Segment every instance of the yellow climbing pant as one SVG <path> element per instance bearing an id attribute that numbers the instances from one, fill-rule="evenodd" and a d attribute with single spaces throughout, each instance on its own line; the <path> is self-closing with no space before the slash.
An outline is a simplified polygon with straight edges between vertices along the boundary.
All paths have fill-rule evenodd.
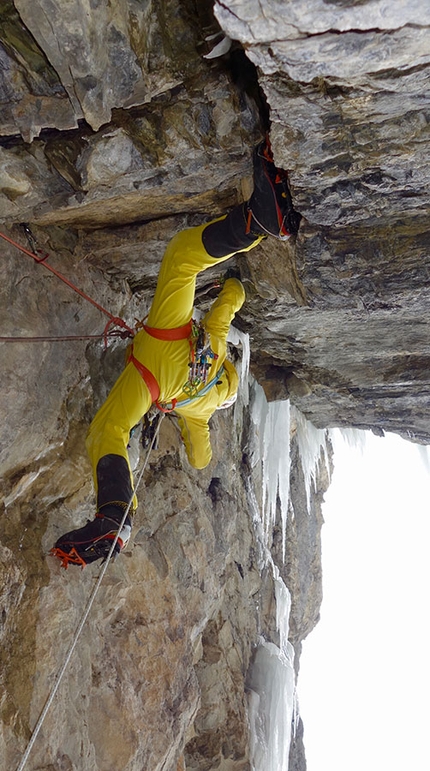
<path id="1" fill-rule="evenodd" d="M 226 361 L 226 340 L 231 321 L 244 302 L 245 294 L 241 282 L 236 279 L 228 279 L 203 321 L 209 335 L 212 349 L 218 356 L 209 370 L 208 380 L 212 379 L 224 363 L 225 371 L 217 384 L 205 395 L 192 401 L 189 405 L 175 410 L 190 463 L 197 468 L 203 468 L 209 463 L 211 456 L 208 421 L 214 410 L 237 391 L 238 379 L 233 365 Z M 212 258 L 203 247 L 202 234 L 205 225 L 179 232 L 169 243 L 161 264 L 156 290 L 147 323 L 149 327 L 171 329 L 185 325 L 192 316 L 197 274 L 226 260 L 233 255 L 220 258 Z M 93 470 L 95 487 L 99 497 L 100 476 L 97 472 L 100 460 L 106 456 L 119 456 L 127 462 L 132 490 L 132 477 L 127 450 L 131 430 L 151 407 L 152 400 L 147 385 L 131 361 L 116 382 L 109 395 L 91 423 L 86 444 Z M 159 402 L 186 399 L 182 386 L 187 382 L 190 347 L 187 339 L 172 341 L 157 340 L 143 330 L 137 333 L 133 342 L 133 355 L 155 376 L 160 388 Z M 109 502 L 104 494 L 102 504 L 127 502 L 120 477 L 115 486 L 115 464 L 113 464 L 109 484 Z M 252 248 L 262 239 L 258 239 L 242 252 Z M 134 499 L 134 509 L 138 502 Z"/>

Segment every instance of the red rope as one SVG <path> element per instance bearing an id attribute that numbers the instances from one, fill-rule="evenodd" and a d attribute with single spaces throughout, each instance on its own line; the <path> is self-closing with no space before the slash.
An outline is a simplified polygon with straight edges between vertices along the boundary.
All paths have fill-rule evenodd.
<path id="1" fill-rule="evenodd" d="M 99 339 L 103 338 L 103 334 L 96 334 L 98 335 L 74 336 L 49 336 L 41 337 L 43 336 L 36 337 L 32 336 L 10 337 L 4 337 L 0 336 L 0 343 L 29 342 L 45 342 L 68 341 L 82 340 L 93 339 Z"/>
<path id="2" fill-rule="evenodd" d="M 106 341 L 108 327 L 114 324 L 126 330 L 129 334 L 129 336 L 134 336 L 134 331 L 127 325 L 125 321 L 118 317 L 116 317 L 89 296 L 58 271 L 46 262 L 48 255 L 46 254 L 41 258 L 13 240 L 1 232 L 0 233 L 0 237 L 24 253 L 33 258 L 36 262 L 41 264 L 55 275 L 74 291 L 94 306 L 103 313 L 108 316 L 110 320 L 105 328 L 104 335 Z"/>

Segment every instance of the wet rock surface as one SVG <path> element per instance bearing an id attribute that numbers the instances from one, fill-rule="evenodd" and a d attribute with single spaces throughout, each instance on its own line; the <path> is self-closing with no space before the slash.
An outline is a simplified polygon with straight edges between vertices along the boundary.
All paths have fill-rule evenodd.
<path id="1" fill-rule="evenodd" d="M 340 3 L 235 0 L 220 4 L 184 2 L 55 3 L 4 0 L 0 4 L 0 230 L 19 243 L 49 253 L 49 262 L 105 307 L 131 324 L 147 314 L 164 248 L 174 232 L 218 216 L 249 196 L 252 184 L 251 149 L 268 128 L 277 163 L 288 169 L 294 205 L 303 216 L 298 237 L 282 244 L 268 239 L 249 254 L 236 256 L 230 263 L 240 272 L 248 296 L 236 325 L 251 336 L 251 370 L 270 400 L 289 398 L 317 427 L 348 426 L 395 432 L 414 441 L 429 442 L 430 339 L 427 322 L 430 300 L 427 161 L 428 153 L 428 29 L 424 4 Z M 261 506 L 260 470 L 248 465 L 254 432 L 246 407 L 232 424 L 232 415 L 220 414 L 213 420 L 214 461 L 199 474 L 187 466 L 173 419 L 164 420 L 160 444 L 145 473 L 131 547 L 109 569 L 97 603 L 30 763 L 29 769 L 162 771 L 244 771 L 250 768 L 246 675 L 259 634 L 277 643 L 273 581 L 269 570 L 261 571 L 261 555 L 248 500 L 250 478 Z M 3 505 L 0 522 L 2 623 L 0 756 L 8 769 L 16 767 L 64 656 L 96 577 L 96 568 L 63 573 L 46 553 L 59 534 L 93 515 L 93 497 L 84 441 L 88 424 L 123 366 L 125 342 L 77 341 L 2 344 L 0 449 Z M 27 256 L 2 239 L 0 320 L 2 337 L 102 334 L 107 318 Z M 301 641 L 317 622 L 321 598 L 320 505 L 329 480 L 323 463 L 309 510 L 292 426 L 291 508 L 284 565 L 278 522 L 271 537 L 272 553 L 292 594 L 290 637 L 299 659 Z M 290 768 L 306 767 L 300 725 L 291 748 Z M 234 41 L 220 58 L 204 58 L 225 35 Z M 29 244 L 22 223 L 29 223 L 35 240 Z M 203 309 L 210 303 L 211 292 L 197 300 Z"/>

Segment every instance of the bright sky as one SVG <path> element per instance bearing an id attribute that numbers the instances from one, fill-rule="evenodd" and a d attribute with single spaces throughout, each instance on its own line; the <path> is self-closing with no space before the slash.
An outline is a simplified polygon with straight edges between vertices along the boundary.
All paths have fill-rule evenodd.
<path id="1" fill-rule="evenodd" d="M 320 622 L 304 643 L 298 685 L 298 694 L 305 732 L 304 739 L 308 771 L 406 771 L 430 771 L 429 719 L 430 715 L 430 451 L 391 435 L 380 438 L 367 431 L 364 451 L 350 447 L 336 432 L 335 451 L 335 469 L 331 486 L 325 497 L 322 555 L 324 596 Z"/>

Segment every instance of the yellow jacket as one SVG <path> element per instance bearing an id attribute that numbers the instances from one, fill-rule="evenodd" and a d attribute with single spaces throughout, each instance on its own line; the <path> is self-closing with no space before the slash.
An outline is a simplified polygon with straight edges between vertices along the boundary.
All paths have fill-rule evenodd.
<path id="1" fill-rule="evenodd" d="M 228 279 L 203 322 L 210 339 L 211 348 L 218 356 L 209 368 L 208 381 L 214 378 L 223 364 L 225 370 L 216 385 L 203 396 L 176 410 L 188 458 L 195 468 L 204 468 L 212 458 L 208 423 L 212 413 L 237 391 L 238 379 L 233 365 L 226 361 L 227 344 L 226 340 L 231 321 L 244 302 L 245 294 L 241 282 L 236 279 Z M 148 326 L 163 329 L 173 329 L 184 325 L 190 320 L 194 301 L 196 274 L 229 258 L 214 258 L 206 253 L 200 236 L 205 225 L 180 232 L 169 244 L 163 259 L 153 303 L 148 318 Z M 101 460 L 107 455 L 123 467 L 125 462 L 129 473 L 128 488 L 132 481 L 127 449 L 131 429 L 139 423 L 145 413 L 150 409 L 152 401 L 147 385 L 134 365 L 129 363 L 92 421 L 87 438 L 87 448 L 93 468 L 95 485 L 97 492 L 100 480 L 97 471 Z M 141 329 L 133 340 L 133 355 L 156 377 L 160 390 L 159 402 L 187 399 L 182 389 L 188 378 L 190 349 L 188 340 L 168 341 L 158 340 Z M 127 501 L 123 480 L 123 468 L 118 473 L 118 485 L 115 485 L 115 462 L 109 480 L 109 496 L 112 502 Z M 105 495 L 101 505 L 106 505 Z"/>

